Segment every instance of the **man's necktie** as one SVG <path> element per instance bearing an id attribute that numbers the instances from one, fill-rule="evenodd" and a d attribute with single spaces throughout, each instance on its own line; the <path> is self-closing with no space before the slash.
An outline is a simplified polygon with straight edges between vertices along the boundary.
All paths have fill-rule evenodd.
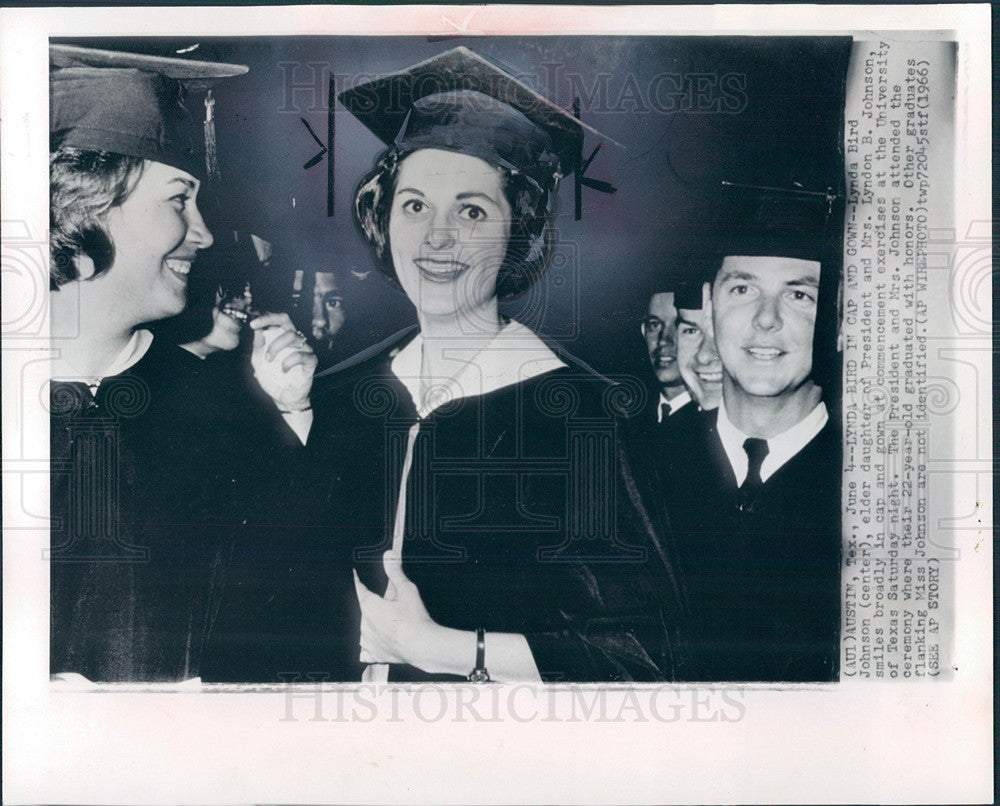
<path id="1" fill-rule="evenodd" d="M 669 417 L 671 413 L 671 404 L 665 402 L 660 404 L 660 415 L 661 413 L 660 422 L 666 422 Z"/>
<path id="2" fill-rule="evenodd" d="M 738 503 L 739 511 L 747 513 L 753 513 L 759 504 L 763 485 L 761 477 L 761 469 L 763 462 L 769 451 L 766 439 L 748 438 L 743 442 L 743 447 L 748 457 L 748 472 L 745 480 L 739 489 Z"/>

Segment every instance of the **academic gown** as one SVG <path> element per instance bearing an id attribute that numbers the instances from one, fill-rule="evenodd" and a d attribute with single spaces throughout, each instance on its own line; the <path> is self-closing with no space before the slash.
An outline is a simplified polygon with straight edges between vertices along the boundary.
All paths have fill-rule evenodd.
<path id="1" fill-rule="evenodd" d="M 697 403 L 692 399 L 676 411 L 671 414 L 664 420 L 658 424 L 661 430 L 669 432 L 689 431 L 697 426 L 699 408 Z"/>
<path id="2" fill-rule="evenodd" d="M 702 413 L 702 426 L 688 445 L 678 448 L 684 455 L 684 470 L 662 480 L 678 543 L 682 576 L 691 611 L 688 653 L 690 665 L 685 673 L 693 680 L 776 681 L 804 682 L 837 680 L 839 661 L 841 533 L 840 436 L 832 421 L 764 483 L 761 498 L 752 515 L 738 511 L 737 484 L 716 429 L 717 412 Z"/>
<path id="3" fill-rule="evenodd" d="M 52 511 L 50 672 L 74 672 L 96 682 L 173 682 L 199 676 L 209 646 L 233 552 L 247 544 L 246 523 L 263 519 L 261 489 L 266 486 L 267 463 L 274 458 L 280 418 L 252 396 L 245 380 L 246 368 L 230 355 L 203 361 L 164 340 L 155 338 L 141 359 L 124 372 L 103 379 L 93 395 L 85 384 L 53 381 L 50 394 L 51 502 Z"/>
<path id="4" fill-rule="evenodd" d="M 678 474 L 683 476 L 688 459 L 686 448 L 690 443 L 693 435 L 704 431 L 701 412 L 695 402 L 692 400 L 660 422 L 656 422 L 654 413 L 653 423 L 649 429 L 649 442 L 656 447 L 658 460 L 663 472 L 671 476 Z"/>
<path id="5" fill-rule="evenodd" d="M 381 596 L 387 587 L 381 556 L 391 545 L 411 429 L 417 426 L 405 491 L 402 561 L 405 574 L 414 582 L 431 617 L 444 627 L 524 634 L 542 677 L 548 681 L 670 680 L 680 659 L 683 603 L 674 580 L 669 533 L 664 522 L 642 505 L 647 477 L 630 466 L 618 438 L 613 385 L 578 366 L 565 366 L 486 393 L 455 399 L 420 419 L 410 394 L 390 369 L 392 359 L 411 335 L 355 366 L 318 381 L 313 400 L 317 412 L 309 444 L 319 465 L 327 468 L 318 495 L 328 503 L 329 530 L 339 537 L 349 561 L 337 567 L 345 575 L 352 564 L 365 584 Z M 445 680 L 408 666 L 392 665 L 390 680 Z M 354 601 L 347 650 L 357 658 L 360 614 Z"/>
<path id="6" fill-rule="evenodd" d="M 200 408 L 202 422 L 215 436 L 216 443 L 230 451 L 227 464 L 232 483 L 224 486 L 235 494 L 228 504 L 235 525 L 221 545 L 216 599 L 210 633 L 206 636 L 199 673 L 204 682 L 279 683 L 287 671 L 294 677 L 302 658 L 315 658 L 332 628 L 326 620 L 319 622 L 320 602 L 328 587 L 322 579 L 312 579 L 309 574 L 318 571 L 314 562 L 315 549 L 307 522 L 312 503 L 300 490 L 305 463 L 304 446 L 253 378 L 245 354 L 231 353 L 210 356 L 200 365 L 201 374 L 192 378 L 192 385 L 209 397 Z M 281 623 L 294 615 L 294 634 Z"/>
<path id="7" fill-rule="evenodd" d="M 190 412 L 192 388 L 184 382 L 191 370 L 191 355 L 156 338 L 140 361 L 120 374 L 102 380 L 94 395 L 83 383 L 52 382 L 50 427 L 52 526 L 50 672 L 75 672 L 97 682 L 171 682 L 195 676 L 216 600 L 221 547 L 234 522 L 233 495 L 227 483 L 230 462 L 225 449 L 217 447 L 211 419 L 201 420 Z"/>

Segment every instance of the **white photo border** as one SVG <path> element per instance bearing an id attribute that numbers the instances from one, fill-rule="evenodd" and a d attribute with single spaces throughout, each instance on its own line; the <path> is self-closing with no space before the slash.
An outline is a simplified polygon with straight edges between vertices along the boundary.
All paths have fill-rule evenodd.
<path id="1" fill-rule="evenodd" d="M 965 560 L 956 564 L 954 678 L 945 682 L 841 683 L 832 686 L 644 687 L 633 689 L 496 687 L 499 719 L 486 699 L 461 711 L 462 686 L 440 695 L 409 686 L 385 690 L 349 689 L 353 718 L 339 719 L 335 693 L 301 689 L 257 687 L 151 693 L 123 685 L 95 694 L 51 690 L 47 672 L 48 581 L 39 551 L 47 536 L 7 516 L 18 510 L 46 463 L 8 465 L 16 445 L 31 441 L 37 454 L 47 438 L 39 413 L 20 409 L 16 395 L 3 395 L 4 507 L 3 800 L 8 803 L 457 802 L 989 802 L 992 798 L 992 484 L 978 492 L 982 536 L 959 534 Z M 47 41 L 55 36 L 211 36 L 467 34 L 857 35 L 958 41 L 955 229 L 959 238 L 990 221 L 990 6 L 972 4 L 933 6 L 409 6 L 333 6 L 1 9 L 0 14 L 0 86 L 3 243 L 43 243 L 47 224 Z M 3 304 L 35 313 L 40 335 L 47 332 L 45 305 L 32 307 L 40 290 L 17 272 L 9 277 L 5 251 Z M 2 349 L 35 353 L 3 364 L 3 389 L 17 389 L 24 363 L 45 358 L 38 344 L 5 342 Z M 992 458 L 991 428 L 956 421 L 955 442 L 978 438 Z M 583 717 L 583 704 L 605 709 L 610 718 Z M 961 473 L 956 469 L 952 501 L 962 500 Z M 989 379 L 990 365 L 985 351 L 982 370 Z M 986 332 L 982 350 L 993 349 Z"/>

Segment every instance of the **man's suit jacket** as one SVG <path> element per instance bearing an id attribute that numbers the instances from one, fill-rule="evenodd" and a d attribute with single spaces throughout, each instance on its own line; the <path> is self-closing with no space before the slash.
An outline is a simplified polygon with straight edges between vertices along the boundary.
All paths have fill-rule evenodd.
<path id="1" fill-rule="evenodd" d="M 827 681 L 837 679 L 839 656 L 841 527 L 841 442 L 838 429 L 831 420 L 803 449 L 767 479 L 753 514 L 739 511 L 737 482 L 716 429 L 717 412 L 701 413 L 701 430 L 692 433 L 687 446 L 675 446 L 674 470 L 663 482 L 671 520 L 676 530 L 684 582 L 691 607 L 693 627 L 689 635 L 691 656 L 690 679 L 758 681 Z"/>

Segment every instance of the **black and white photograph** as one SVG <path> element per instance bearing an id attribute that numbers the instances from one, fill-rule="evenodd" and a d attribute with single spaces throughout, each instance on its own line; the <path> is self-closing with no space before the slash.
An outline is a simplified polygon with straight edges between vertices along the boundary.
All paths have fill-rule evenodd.
<path id="1" fill-rule="evenodd" d="M 4 12 L 4 372 L 5 800 L 12 802 L 373 802 L 377 801 L 752 802 L 967 800 L 992 791 L 988 710 L 991 555 L 990 240 L 986 114 L 969 112 L 969 81 L 990 47 L 971 33 L 988 6 L 954 6 L 950 27 L 913 6 L 912 31 L 892 20 L 856 29 L 826 8 L 821 22 L 776 28 L 779 6 L 743 25 L 678 18 L 679 8 L 606 7 L 412 7 L 136 9 Z M 693 760 L 638 781 L 660 755 Z M 18 70 L 32 71 L 32 90 L 10 87 Z M 48 167 L 39 148 L 48 119 Z"/>

